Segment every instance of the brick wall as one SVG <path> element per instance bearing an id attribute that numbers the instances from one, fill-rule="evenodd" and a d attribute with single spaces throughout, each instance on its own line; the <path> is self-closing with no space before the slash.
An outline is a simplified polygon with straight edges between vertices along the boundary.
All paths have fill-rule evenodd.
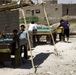
<path id="1" fill-rule="evenodd" d="M 59 22 L 62 17 L 67 15 L 68 14 L 70 16 L 76 16 L 76 4 L 51 4 L 49 1 L 51 0 L 46 1 L 48 0 L 46 0 L 45 6 L 46 10 L 50 23 L 50 24 L 53 23 Z M 26 13 L 26 15 L 27 17 L 32 16 L 32 11 L 34 11 L 34 16 L 38 16 L 40 18 L 40 22 L 39 23 L 47 24 L 46 23 L 46 22 L 44 18 L 45 18 L 44 14 L 43 10 L 44 11 L 42 7 L 42 5 L 37 6 L 39 5 L 35 5 L 35 6 L 24 8 L 24 10 Z M 36 13 L 36 10 L 40 10 L 40 13 Z M 22 17 L 21 11 L 20 13 L 20 17 Z"/>
<path id="2" fill-rule="evenodd" d="M 4 31 L 8 33 L 12 32 L 14 30 L 12 29 L 17 29 L 18 31 L 19 27 L 19 11 L 17 10 L 13 10 L 15 11 L 8 11 L 0 12 L 0 32 Z"/>
<path id="3" fill-rule="evenodd" d="M 62 4 L 54 4 L 46 3 L 45 5 L 46 11 L 51 25 L 51 23 L 53 23 L 57 22 L 61 19 L 57 19 L 62 17 Z M 39 23 L 47 24 L 46 23 L 45 16 L 44 14 L 44 10 L 42 6 L 43 5 L 36 6 L 38 5 L 35 6 L 24 8 L 24 10 L 26 13 L 26 17 L 32 16 L 32 10 L 34 10 L 34 16 L 38 16 L 40 19 Z M 36 10 L 40 10 L 40 13 L 36 13 Z M 20 11 L 20 17 L 22 17 L 22 13 Z"/>
<path id="4" fill-rule="evenodd" d="M 63 6 L 62 10 L 63 8 L 63 14 L 62 12 L 63 16 L 66 15 L 72 16 L 76 16 L 76 4 L 65 4 L 61 5 Z"/>

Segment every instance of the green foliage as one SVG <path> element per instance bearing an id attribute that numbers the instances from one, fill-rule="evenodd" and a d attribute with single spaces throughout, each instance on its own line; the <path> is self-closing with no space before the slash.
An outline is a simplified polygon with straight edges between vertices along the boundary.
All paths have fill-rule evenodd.
<path id="1" fill-rule="evenodd" d="M 19 19 L 20 23 L 24 23 L 24 18 L 23 17 Z"/>
<path id="2" fill-rule="evenodd" d="M 36 16 L 29 16 L 31 17 L 26 17 L 26 22 L 29 23 L 32 21 L 34 21 L 36 24 L 39 20 L 40 19 Z M 23 17 L 21 18 L 20 19 L 20 23 L 24 23 L 24 21 Z"/>

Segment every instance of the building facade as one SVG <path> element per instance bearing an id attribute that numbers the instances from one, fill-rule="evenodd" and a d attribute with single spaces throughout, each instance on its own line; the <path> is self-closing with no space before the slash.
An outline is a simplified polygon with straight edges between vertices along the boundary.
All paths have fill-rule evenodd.
<path id="1" fill-rule="evenodd" d="M 57 0 L 44 0 L 42 1 L 49 2 L 51 4 L 57 4 Z"/>
<path id="2" fill-rule="evenodd" d="M 57 0 L 43 0 L 47 2 L 43 5 L 45 5 L 45 10 L 46 8 L 47 15 L 49 19 L 50 23 L 54 23 L 59 21 L 63 16 L 68 16 L 66 15 L 72 16 L 76 16 L 76 4 L 57 4 Z M 44 12 L 42 5 L 35 5 L 35 6 L 24 8 L 24 9 L 26 13 L 26 17 L 33 16 L 38 16 L 42 22 L 40 23 L 45 23 L 46 21 L 45 20 L 45 16 L 43 10 Z M 22 14 L 21 13 L 20 11 L 20 18 Z"/>
<path id="3" fill-rule="evenodd" d="M 7 10 L 9 11 L 4 11 L 0 12 L 0 32 L 4 32 L 3 31 L 6 33 L 10 33 L 15 29 L 19 30 L 19 10 Z M 0 5 L 8 3 L 9 3 L 13 0 L 0 0 Z"/>

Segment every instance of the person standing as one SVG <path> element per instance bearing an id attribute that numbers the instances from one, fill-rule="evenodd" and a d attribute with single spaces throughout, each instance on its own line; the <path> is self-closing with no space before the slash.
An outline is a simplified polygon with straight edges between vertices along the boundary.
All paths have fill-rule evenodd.
<path id="1" fill-rule="evenodd" d="M 69 25 L 68 21 L 64 21 L 63 25 L 62 23 L 64 30 L 64 42 L 65 40 L 65 35 L 67 38 L 67 42 L 69 42 L 69 29 L 70 23 Z"/>
<path id="2" fill-rule="evenodd" d="M 24 49 L 24 58 L 27 59 L 28 59 L 28 55 L 27 46 L 27 31 L 25 30 L 25 26 L 23 25 L 21 25 L 21 30 L 19 34 L 20 44 L 21 52 L 22 54 L 22 49 Z"/>
<path id="3" fill-rule="evenodd" d="M 35 24 L 33 20 L 29 25 L 28 31 L 30 35 L 31 43 L 31 44 L 35 42 L 35 35 L 32 34 L 36 31 L 37 31 L 37 25 L 36 22 Z"/>
<path id="4" fill-rule="evenodd" d="M 63 37 L 64 29 L 62 25 L 62 24 L 64 21 L 65 20 L 60 20 L 60 25 L 58 26 L 59 32 L 59 41 L 63 41 Z"/>
<path id="5" fill-rule="evenodd" d="M 36 29 L 37 29 L 37 25 L 38 24 L 34 23 L 34 21 L 32 21 L 29 26 L 29 27 L 28 31 L 32 31 Z"/>
<path id="6" fill-rule="evenodd" d="M 61 27 L 62 26 L 64 30 L 63 33 L 63 39 L 65 42 L 65 35 L 67 38 L 67 42 L 69 42 L 69 29 L 70 23 L 69 25 L 68 21 L 60 20 L 62 21 L 59 27 Z"/>
<path id="7" fill-rule="evenodd" d="M 21 64 L 21 63 L 20 50 L 20 49 L 19 36 L 18 37 L 17 30 L 15 28 L 13 31 L 13 42 L 11 44 L 11 54 L 15 54 L 15 61 L 17 66 L 20 66 Z"/>

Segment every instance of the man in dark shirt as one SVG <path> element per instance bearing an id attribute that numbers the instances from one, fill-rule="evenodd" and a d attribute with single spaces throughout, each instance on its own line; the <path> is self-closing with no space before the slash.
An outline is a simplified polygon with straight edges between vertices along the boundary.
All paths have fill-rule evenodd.
<path id="1" fill-rule="evenodd" d="M 15 28 L 13 31 L 13 38 L 12 47 L 12 51 L 14 51 L 15 57 L 15 61 L 17 66 L 20 66 L 21 64 L 21 60 L 20 53 L 20 49 L 19 36 L 17 34 L 17 30 Z"/>

